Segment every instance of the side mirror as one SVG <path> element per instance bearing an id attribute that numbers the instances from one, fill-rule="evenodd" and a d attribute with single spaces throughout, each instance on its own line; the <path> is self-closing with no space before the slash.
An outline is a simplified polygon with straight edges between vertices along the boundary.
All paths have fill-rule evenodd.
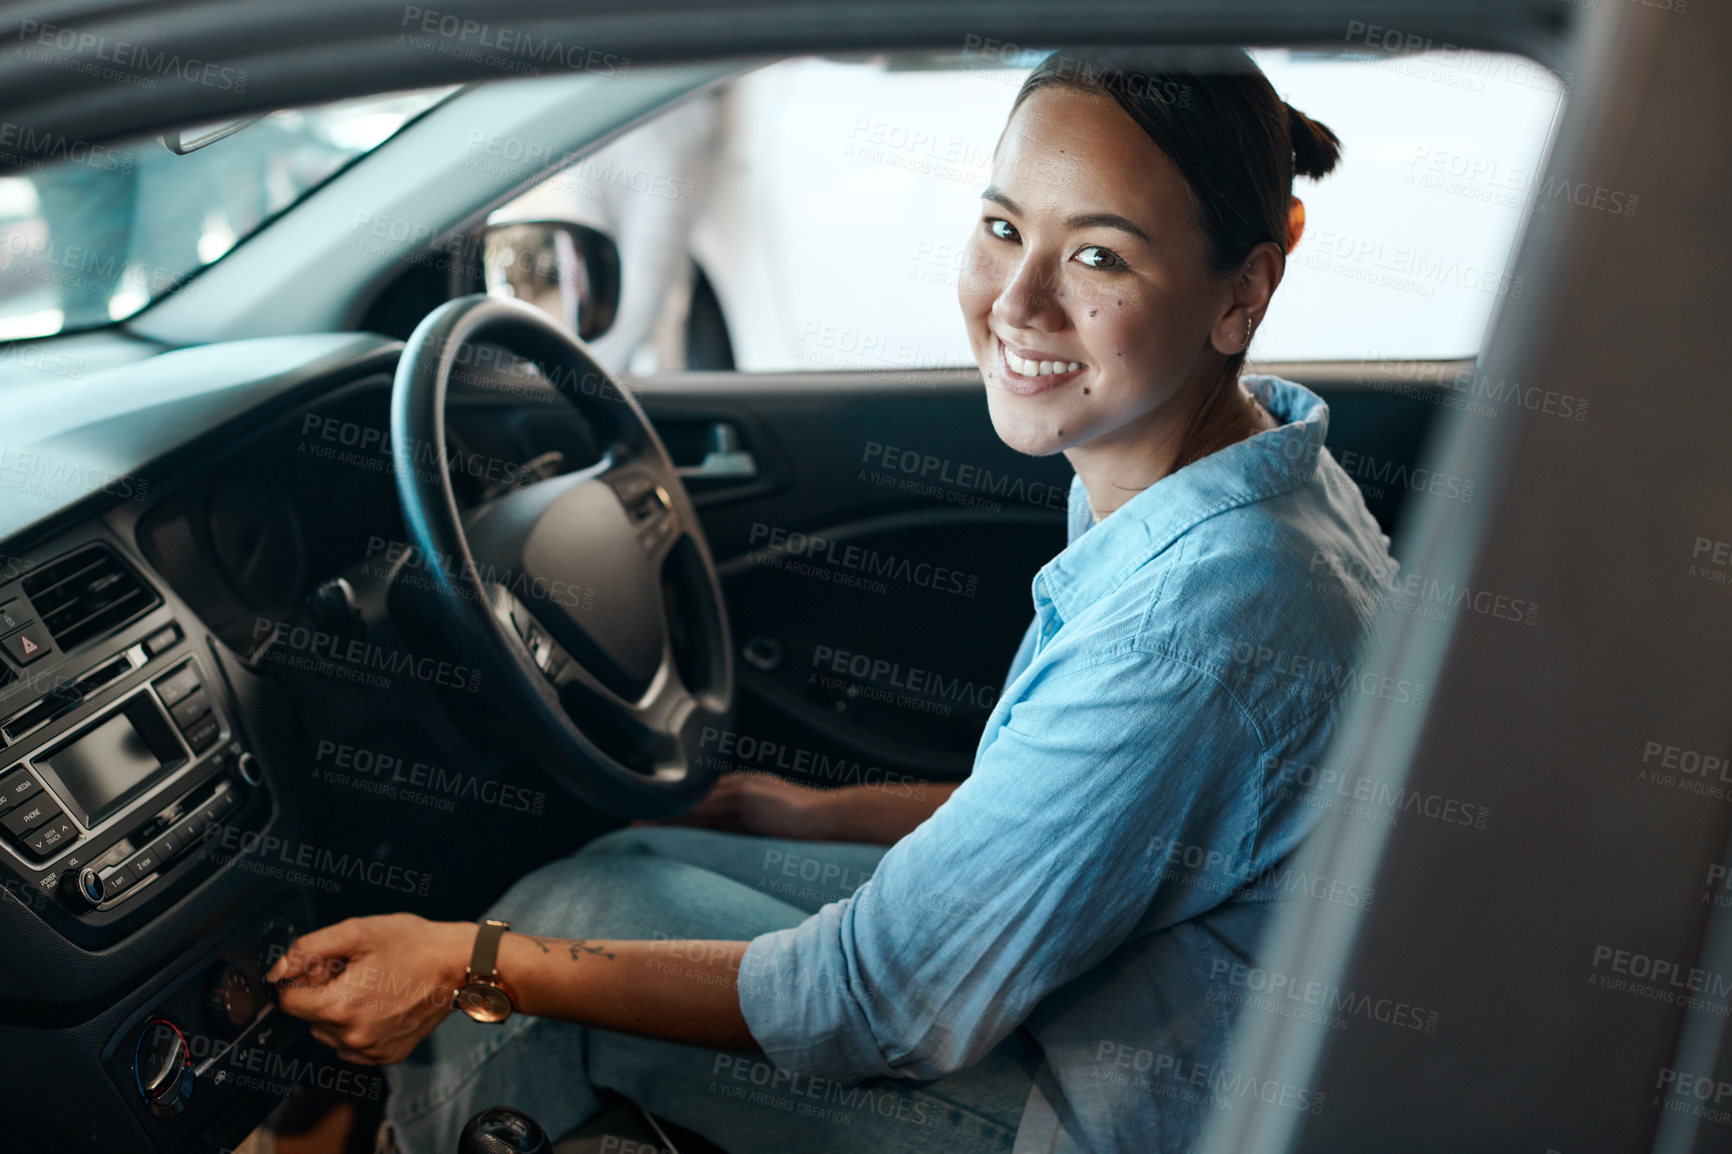
<path id="1" fill-rule="evenodd" d="M 508 222 L 486 227 L 482 240 L 484 290 L 492 296 L 522 300 L 539 308 L 583 340 L 592 340 L 606 332 L 615 320 L 620 295 L 620 259 L 616 244 L 606 234 L 583 225 L 559 221 Z"/>

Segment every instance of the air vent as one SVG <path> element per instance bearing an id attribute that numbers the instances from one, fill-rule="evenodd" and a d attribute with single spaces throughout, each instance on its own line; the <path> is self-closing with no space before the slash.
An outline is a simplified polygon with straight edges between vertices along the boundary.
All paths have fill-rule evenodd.
<path id="1" fill-rule="evenodd" d="M 109 547 L 95 543 L 28 574 L 21 583 L 30 602 L 62 652 L 69 652 L 86 641 L 108 634 L 154 607 L 159 598 Z"/>

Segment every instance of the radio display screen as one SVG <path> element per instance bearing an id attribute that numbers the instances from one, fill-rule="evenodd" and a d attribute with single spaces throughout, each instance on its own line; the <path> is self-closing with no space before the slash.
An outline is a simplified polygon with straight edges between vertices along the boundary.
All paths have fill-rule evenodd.
<path id="1" fill-rule="evenodd" d="M 63 787 L 62 793 L 83 813 L 79 815 L 87 827 L 100 822 L 123 801 L 182 758 L 175 743 L 162 731 L 167 722 L 148 696 L 139 695 L 122 711 L 101 721 L 37 765 L 46 767 Z"/>

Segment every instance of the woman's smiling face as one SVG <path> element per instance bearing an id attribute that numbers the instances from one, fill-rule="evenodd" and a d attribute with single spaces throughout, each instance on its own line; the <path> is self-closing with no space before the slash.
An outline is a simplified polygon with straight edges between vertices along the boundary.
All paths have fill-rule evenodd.
<path id="1" fill-rule="evenodd" d="M 1015 112 L 1001 140 L 959 286 L 959 297 L 974 354 L 986 381 L 990 413 L 1000 438 L 1022 452 L 1040 456 L 1091 443 L 1134 446 L 1176 419 L 1174 399 L 1214 379 L 1230 351 L 1210 343 L 1233 301 L 1231 279 L 1212 272 L 1208 242 L 1183 177 L 1166 155 L 1112 98 L 1062 85 L 1033 90 Z"/>

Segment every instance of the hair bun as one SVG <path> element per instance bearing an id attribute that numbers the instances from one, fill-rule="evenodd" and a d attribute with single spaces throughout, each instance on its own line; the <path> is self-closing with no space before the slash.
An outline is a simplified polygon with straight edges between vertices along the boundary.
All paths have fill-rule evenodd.
<path id="1" fill-rule="evenodd" d="M 1335 133 L 1325 125 L 1312 119 L 1289 104 L 1285 104 L 1296 175 L 1318 178 L 1332 171 L 1341 156 L 1341 144 Z"/>

